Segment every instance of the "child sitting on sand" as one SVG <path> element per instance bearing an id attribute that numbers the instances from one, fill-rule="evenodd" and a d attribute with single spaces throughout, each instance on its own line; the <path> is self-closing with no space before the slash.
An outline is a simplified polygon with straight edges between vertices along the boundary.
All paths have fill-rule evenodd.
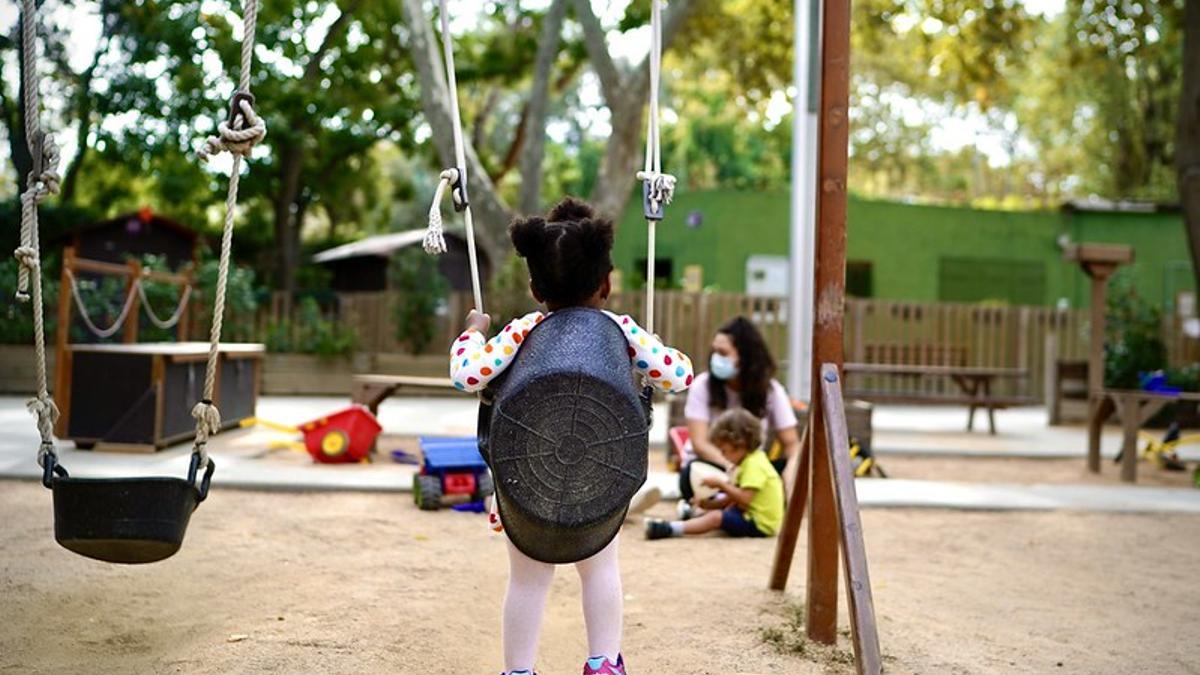
<path id="1" fill-rule="evenodd" d="M 614 232 L 613 221 L 596 216 L 589 205 L 569 197 L 553 208 L 546 218 L 536 217 L 515 220 L 508 229 L 515 250 L 528 263 L 531 293 L 552 312 L 571 307 L 602 308 L 610 292 L 611 254 Z M 583 675 L 626 675 L 620 648 L 622 628 L 623 597 L 617 551 L 619 535 L 599 552 L 574 564 L 581 580 L 589 656 L 583 667 Z M 527 675 L 532 673 L 544 608 L 556 565 L 534 560 L 508 541 L 510 569 L 509 584 L 503 607 L 502 634 L 506 675 Z M 466 321 L 467 329 L 451 347 L 451 377 L 457 389 L 470 392 L 479 391 L 510 366 L 525 339 L 545 317 L 536 311 L 514 320 L 489 341 L 486 336 L 491 317 L 472 311 Z M 631 368 L 659 391 L 683 391 L 693 380 L 692 364 L 686 355 L 667 346 L 638 326 L 630 317 L 605 312 L 625 333 Z M 504 531 L 494 509 L 490 516 L 495 530 Z"/>
<path id="2" fill-rule="evenodd" d="M 724 412 L 714 421 L 709 435 L 710 441 L 720 449 L 724 458 L 734 465 L 732 482 L 725 477 L 706 477 L 701 484 L 719 491 L 717 495 L 701 504 L 707 510 L 693 518 L 671 522 L 649 518 L 644 526 L 647 539 L 661 539 L 675 536 L 703 534 L 719 529 L 734 537 L 768 537 L 776 534 L 784 517 L 784 493 L 781 479 L 762 449 L 762 432 L 761 421 L 745 409 L 735 408 Z"/>

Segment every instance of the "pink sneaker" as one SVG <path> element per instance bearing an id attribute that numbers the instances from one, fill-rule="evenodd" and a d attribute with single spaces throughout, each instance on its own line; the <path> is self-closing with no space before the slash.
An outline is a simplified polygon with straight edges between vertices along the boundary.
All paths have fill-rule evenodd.
<path id="1" fill-rule="evenodd" d="M 619 654 L 616 662 L 614 663 L 602 656 L 589 658 L 584 666 L 583 675 L 627 675 L 623 661 L 623 657 Z"/>

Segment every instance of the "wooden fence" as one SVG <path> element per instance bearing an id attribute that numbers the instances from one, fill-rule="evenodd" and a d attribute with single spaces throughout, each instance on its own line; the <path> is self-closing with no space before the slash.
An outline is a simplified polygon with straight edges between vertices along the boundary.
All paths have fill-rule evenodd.
<path id="1" fill-rule="evenodd" d="M 1087 359 L 1088 324 L 1086 311 L 1035 307 L 1007 307 L 957 303 L 925 303 L 853 299 L 846 302 L 845 353 L 847 361 L 1012 368 L 1027 371 L 1027 378 L 999 382 L 998 393 L 1042 397 L 1048 345 L 1059 359 Z M 691 355 L 701 371 L 717 328 L 734 316 L 745 315 L 757 325 L 782 368 L 787 359 L 788 299 L 732 293 L 692 293 L 665 290 L 656 294 L 656 330 L 668 343 Z M 407 351 L 398 336 L 393 309 L 397 297 L 393 292 L 339 293 L 335 307 L 324 310 L 324 316 L 357 333 L 359 352 L 383 354 Z M 468 294 L 452 294 L 436 318 L 436 330 L 427 353 L 438 353 L 454 339 L 472 302 Z M 1178 320 L 1171 319 L 1163 327 L 1172 364 L 1194 362 L 1200 359 L 1199 341 L 1186 337 Z M 284 321 L 283 304 L 277 300 L 262 308 L 253 323 L 257 339 L 264 340 L 268 330 L 287 330 L 299 335 L 310 328 L 301 321 Z M 950 393 L 951 383 L 934 378 L 923 381 L 878 376 L 855 384 L 876 391 L 903 390 L 918 388 L 931 393 Z M 638 291 L 610 297 L 609 309 L 637 317 L 644 316 L 645 296 Z M 490 308 L 499 315 L 503 308 L 533 307 L 528 299 L 488 297 Z"/>

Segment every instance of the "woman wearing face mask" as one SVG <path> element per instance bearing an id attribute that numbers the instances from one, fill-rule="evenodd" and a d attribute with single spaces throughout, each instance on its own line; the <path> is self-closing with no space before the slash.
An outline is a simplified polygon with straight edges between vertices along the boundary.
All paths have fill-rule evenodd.
<path id="1" fill-rule="evenodd" d="M 768 438 L 773 436 L 782 446 L 783 451 L 774 463 L 781 472 L 785 462 L 799 451 L 800 443 L 796 417 L 786 390 L 774 377 L 776 365 L 761 334 L 748 319 L 738 316 L 719 328 L 713 340 L 708 372 L 700 374 L 689 389 L 685 410 L 690 439 L 680 477 L 680 486 L 683 497 L 690 501 L 692 497 L 690 470 L 693 461 L 701 461 L 728 471 L 732 465 L 709 439 L 709 423 L 727 409 L 743 407 L 761 419 Z"/>

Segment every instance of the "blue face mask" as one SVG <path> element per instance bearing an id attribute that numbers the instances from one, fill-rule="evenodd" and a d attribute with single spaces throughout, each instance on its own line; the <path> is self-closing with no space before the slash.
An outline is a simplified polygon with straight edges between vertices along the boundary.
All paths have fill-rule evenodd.
<path id="1" fill-rule="evenodd" d="M 715 377 L 721 380 L 731 380 L 737 376 L 738 370 L 736 362 L 731 358 L 717 353 L 713 353 L 710 359 L 710 373 Z"/>

